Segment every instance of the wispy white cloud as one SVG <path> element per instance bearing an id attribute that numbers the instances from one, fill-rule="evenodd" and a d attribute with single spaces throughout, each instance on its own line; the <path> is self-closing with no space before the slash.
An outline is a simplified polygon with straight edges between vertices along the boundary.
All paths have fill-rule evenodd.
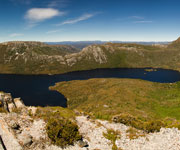
<path id="1" fill-rule="evenodd" d="M 154 22 L 150 20 L 146 20 L 146 18 L 141 16 L 129 16 L 128 19 L 132 19 L 130 20 L 134 23 L 138 23 L 136 24 L 140 23 L 138 24 L 143 23 L 152 23 Z"/>
<path id="2" fill-rule="evenodd" d="M 51 31 L 47 31 L 46 34 L 51 34 L 56 33 L 61 31 L 63 30 L 49 30 Z"/>
<path id="3" fill-rule="evenodd" d="M 144 20 L 144 17 L 143 16 L 139 16 L 136 15 L 132 16 L 128 16 L 124 18 L 119 18 L 115 20 L 122 21 L 132 21 L 132 20 L 136 21 L 137 19 L 137 21 L 142 20 Z"/>
<path id="4" fill-rule="evenodd" d="M 153 23 L 153 21 L 147 20 L 143 20 L 139 21 L 135 21 L 132 23 Z"/>
<path id="5" fill-rule="evenodd" d="M 27 25 L 26 29 L 29 29 L 34 27 L 38 25 L 39 23 L 48 19 L 50 19 L 57 16 L 61 16 L 65 14 L 65 12 L 62 12 L 57 9 L 51 8 L 32 8 L 28 10 L 25 15 L 25 19 L 28 21 L 28 25 Z"/>
<path id="6" fill-rule="evenodd" d="M 63 22 L 59 24 L 57 24 L 57 26 L 69 24 L 73 24 L 77 23 L 81 21 L 87 20 L 95 16 L 95 14 L 85 14 L 79 17 L 74 19 L 70 19 Z"/>
<path id="7" fill-rule="evenodd" d="M 44 21 L 44 20 L 52 18 L 56 16 L 60 16 L 64 15 L 64 12 L 60 12 L 59 10 L 52 8 L 33 8 L 29 10 L 26 12 L 25 18 L 31 22 L 37 22 Z"/>
<path id="8" fill-rule="evenodd" d="M 144 17 L 140 16 L 131 16 L 127 18 L 131 19 L 135 19 L 140 20 L 144 19 Z"/>
<path id="9" fill-rule="evenodd" d="M 13 33 L 8 36 L 10 37 L 15 37 L 24 36 L 24 34 L 18 33 Z"/>

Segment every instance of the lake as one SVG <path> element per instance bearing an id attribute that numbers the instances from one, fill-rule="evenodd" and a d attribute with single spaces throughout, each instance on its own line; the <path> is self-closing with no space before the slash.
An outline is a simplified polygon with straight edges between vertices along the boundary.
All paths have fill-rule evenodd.
<path id="1" fill-rule="evenodd" d="M 148 81 L 164 83 L 171 83 L 175 82 L 180 81 L 180 72 L 171 70 L 162 69 L 158 69 L 155 71 L 148 70 L 144 69 L 97 69 L 93 70 L 87 71 L 82 71 L 72 72 L 64 74 L 56 75 L 48 76 L 50 75 L 14 75 L 0 74 L 0 91 L 5 91 L 3 92 L 11 93 L 13 97 L 21 97 L 25 104 L 25 105 L 30 106 L 59 106 L 66 107 L 66 100 L 63 95 L 55 91 L 49 91 L 48 87 L 53 85 L 57 82 L 65 81 L 78 80 L 83 80 L 93 78 L 128 78 L 148 80 Z"/>

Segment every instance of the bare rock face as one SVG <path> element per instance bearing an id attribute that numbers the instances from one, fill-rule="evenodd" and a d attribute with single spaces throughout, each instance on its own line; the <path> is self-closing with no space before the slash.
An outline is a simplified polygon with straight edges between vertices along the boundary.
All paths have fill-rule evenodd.
<path id="1" fill-rule="evenodd" d="M 16 107 L 14 103 L 9 103 L 8 106 L 9 111 L 12 112 Z"/>
<path id="2" fill-rule="evenodd" d="M 24 103 L 23 102 L 20 98 L 15 98 L 14 101 L 15 105 L 17 108 L 21 108 L 25 107 Z"/>
<path id="3" fill-rule="evenodd" d="M 82 54 L 86 55 L 85 54 L 87 55 L 85 56 L 90 56 L 90 58 L 88 57 L 89 59 L 96 60 L 94 61 L 100 64 L 105 63 L 107 62 L 107 58 L 105 52 L 104 54 L 103 48 L 102 50 L 99 46 L 93 45 L 87 47 L 82 50 Z"/>
<path id="4" fill-rule="evenodd" d="M 11 112 L 16 108 L 24 108 L 25 106 L 23 102 L 20 98 L 17 98 L 13 99 L 10 93 L 8 93 L 0 92 L 0 101 L 1 107 L 3 107 L 6 111 Z"/>
<path id="5" fill-rule="evenodd" d="M 98 46 L 94 45 L 90 45 L 92 46 L 89 46 L 85 48 L 80 52 L 79 53 L 69 54 L 64 56 L 64 60 L 65 60 L 67 65 L 69 66 L 73 66 L 74 65 L 78 62 L 83 60 L 84 59 L 88 61 L 89 60 L 96 62 L 100 64 L 107 63 L 107 57 L 103 50 L 104 49 L 102 49 Z"/>
<path id="6" fill-rule="evenodd" d="M 0 135 L 2 136 L 3 142 L 7 150 L 22 150 L 22 148 L 18 142 L 17 143 L 16 137 L 12 134 L 14 133 L 10 132 L 7 124 L 2 116 L 0 116 Z"/>

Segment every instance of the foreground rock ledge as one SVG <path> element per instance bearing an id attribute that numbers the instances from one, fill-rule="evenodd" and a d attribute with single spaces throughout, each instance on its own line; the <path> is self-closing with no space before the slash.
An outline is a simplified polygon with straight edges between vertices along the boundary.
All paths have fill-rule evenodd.
<path id="1" fill-rule="evenodd" d="M 131 127 L 118 123 L 111 123 L 107 121 L 97 120 L 92 119 L 88 116 L 78 115 L 80 116 L 76 116 L 76 121 L 79 128 L 79 132 L 82 134 L 84 142 L 78 142 L 73 146 L 68 147 L 63 150 L 111 150 L 113 145 L 112 141 L 106 138 L 103 134 L 107 134 L 108 130 L 113 130 L 120 134 L 119 138 L 116 139 L 114 143 L 118 149 L 127 150 L 180 150 L 180 131 L 175 128 L 161 128 L 160 132 L 147 134 L 148 133 L 142 133 L 142 131 L 138 131 L 139 137 L 138 136 L 134 139 L 130 139 L 127 132 Z M 9 113 L 0 113 L 0 134 L 2 138 L 4 144 L 7 150 L 62 150 L 61 148 L 51 144 L 47 136 L 45 128 L 46 124 L 41 118 L 37 119 L 33 119 L 33 117 L 29 116 L 29 109 L 34 114 L 36 114 L 36 107 L 26 107 L 20 99 L 12 99 L 11 94 L 1 93 L 1 103 L 3 99 L 3 103 L 1 105 L 9 111 Z M 21 108 L 21 113 L 13 112 L 13 108 Z M 1 144 L 0 145 L 0 150 L 4 150 Z"/>

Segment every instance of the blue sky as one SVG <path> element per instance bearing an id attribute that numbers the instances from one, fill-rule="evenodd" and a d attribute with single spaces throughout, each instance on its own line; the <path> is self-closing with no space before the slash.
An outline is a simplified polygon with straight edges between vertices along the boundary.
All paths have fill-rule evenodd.
<path id="1" fill-rule="evenodd" d="M 17 40 L 28 41 L 79 41 L 98 40 L 109 41 L 113 40 L 126 41 L 171 41 L 177 39 L 180 35 L 180 0 L 0 0 L 0 42 Z"/>

